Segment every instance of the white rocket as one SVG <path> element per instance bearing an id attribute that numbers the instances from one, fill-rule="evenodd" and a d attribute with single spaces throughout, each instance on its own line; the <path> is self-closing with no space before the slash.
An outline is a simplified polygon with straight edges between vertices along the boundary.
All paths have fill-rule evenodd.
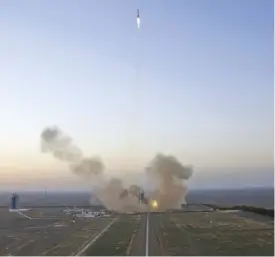
<path id="1" fill-rule="evenodd" d="M 137 9 L 137 27 L 139 30 L 140 26 L 140 22 L 139 9 Z"/>

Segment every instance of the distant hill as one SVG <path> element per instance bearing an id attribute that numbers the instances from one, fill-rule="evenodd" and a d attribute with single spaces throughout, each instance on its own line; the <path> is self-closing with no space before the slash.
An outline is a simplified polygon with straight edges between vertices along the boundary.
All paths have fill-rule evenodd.
<path id="1" fill-rule="evenodd" d="M 222 189 L 210 190 L 190 190 L 186 198 L 187 203 L 195 203 L 193 204 L 204 203 L 222 205 L 245 205 L 259 207 L 270 208 L 274 207 L 274 188 L 246 188 L 244 189 L 233 189 L 235 190 L 228 189 L 220 190 Z"/>

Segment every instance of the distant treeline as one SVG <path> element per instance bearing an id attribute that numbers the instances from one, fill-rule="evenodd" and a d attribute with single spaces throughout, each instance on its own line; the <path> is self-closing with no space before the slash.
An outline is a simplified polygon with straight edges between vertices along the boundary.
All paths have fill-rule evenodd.
<path id="1" fill-rule="evenodd" d="M 223 207 L 210 204 L 203 204 L 214 209 L 223 210 L 239 210 L 251 212 L 267 216 L 275 218 L 274 217 L 274 209 L 269 209 L 265 208 L 255 207 L 243 205 L 239 205 L 231 207 Z"/>

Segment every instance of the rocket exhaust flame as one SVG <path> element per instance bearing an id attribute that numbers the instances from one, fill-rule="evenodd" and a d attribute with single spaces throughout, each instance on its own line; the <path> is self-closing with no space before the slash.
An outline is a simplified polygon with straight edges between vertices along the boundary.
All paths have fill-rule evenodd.
<path id="1" fill-rule="evenodd" d="M 137 28 L 140 29 L 140 18 L 137 18 Z"/>

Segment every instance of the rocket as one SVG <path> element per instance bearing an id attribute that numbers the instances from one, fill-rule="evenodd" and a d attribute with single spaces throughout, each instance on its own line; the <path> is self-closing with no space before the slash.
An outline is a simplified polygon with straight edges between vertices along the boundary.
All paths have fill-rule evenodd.
<path id="1" fill-rule="evenodd" d="M 139 9 L 137 9 L 137 27 L 139 30 L 140 26 L 140 22 Z"/>
<path id="2" fill-rule="evenodd" d="M 140 196 L 139 195 L 139 200 L 140 204 L 143 204 L 144 202 L 145 197 L 144 196 L 144 191 L 145 190 L 141 189 Z"/>

